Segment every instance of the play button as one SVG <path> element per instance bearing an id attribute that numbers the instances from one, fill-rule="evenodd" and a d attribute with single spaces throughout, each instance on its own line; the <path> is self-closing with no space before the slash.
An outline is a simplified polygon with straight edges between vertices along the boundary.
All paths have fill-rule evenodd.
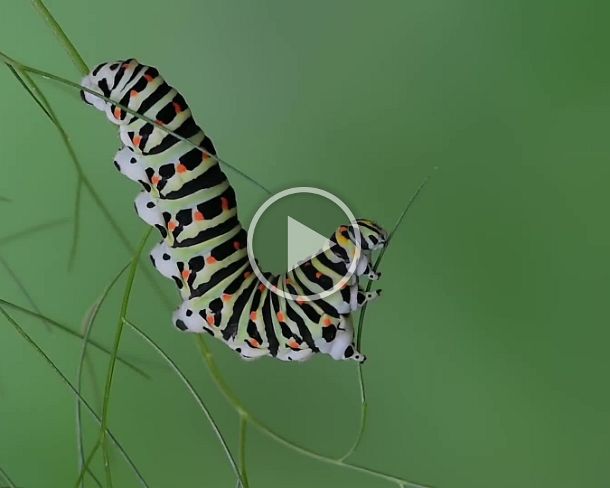
<path id="1" fill-rule="evenodd" d="M 287 240 L 288 246 L 287 251 L 287 269 L 290 270 L 297 266 L 302 262 L 329 248 L 331 244 L 328 237 L 324 236 L 293 218 L 289 216 L 287 218 Z"/>
<path id="2" fill-rule="evenodd" d="M 311 187 L 295 187 L 280 192 L 272 196 L 259 207 L 252 219 L 247 236 L 247 250 L 250 263 L 258 279 L 271 291 L 287 299 L 301 301 L 312 301 L 329 296 L 341 289 L 349 280 L 356 270 L 357 258 L 361 252 L 360 245 L 360 234 L 354 215 L 343 201 L 327 191 Z M 323 198 L 331 202 L 345 215 L 346 219 L 336 223 L 335 230 L 340 224 L 350 223 L 354 231 L 355 250 L 353 253 L 354 257 L 347 265 L 347 272 L 341 277 L 335 277 L 332 288 L 326 289 L 318 293 L 313 293 L 306 295 L 293 294 L 270 283 L 261 270 L 254 255 L 254 238 L 256 227 L 264 213 L 275 203 L 287 196 L 305 194 Z M 289 214 L 285 218 L 287 233 L 286 271 L 292 270 L 296 273 L 300 264 L 331 249 L 334 244 L 329 239 L 330 235 L 323 235 Z M 323 215 L 315 212 L 304 220 L 309 221 L 317 221 L 322 219 Z M 274 249 L 275 254 L 283 254 L 283 249 Z M 308 214 L 311 207 L 307 206 Z M 277 228 L 273 235 L 277 235 Z"/>

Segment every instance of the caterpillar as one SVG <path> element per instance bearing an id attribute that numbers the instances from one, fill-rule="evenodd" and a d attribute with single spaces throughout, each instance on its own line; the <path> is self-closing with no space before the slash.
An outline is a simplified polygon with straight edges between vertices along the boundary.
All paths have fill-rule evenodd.
<path id="1" fill-rule="evenodd" d="M 269 356 L 286 361 L 304 361 L 317 352 L 328 354 L 334 359 L 347 359 L 362 362 L 367 358 L 354 346 L 352 313 L 379 295 L 380 291 L 366 292 L 357 285 L 361 276 L 375 281 L 380 275 L 371 266 L 371 253 L 386 246 L 388 233 L 372 220 L 361 219 L 339 227 L 330 238 L 331 246 L 283 274 L 263 273 L 271 290 L 255 274 L 247 254 L 247 235 L 238 218 L 236 194 L 220 167 L 213 142 L 197 124 L 183 96 L 167 83 L 156 68 L 129 59 L 99 64 L 81 81 L 81 98 L 88 104 L 105 113 L 110 122 L 118 126 L 122 146 L 114 156 L 114 165 L 126 177 L 140 184 L 143 190 L 135 199 L 135 211 L 144 222 L 157 228 L 162 238 L 149 254 L 153 264 L 161 274 L 175 282 L 183 301 L 172 317 L 173 324 L 181 331 L 208 334 L 221 340 L 245 359 Z M 331 290 L 355 262 L 355 272 L 341 288 L 325 297 L 311 300 L 292 300 L 278 294 L 278 290 L 299 296 Z"/>

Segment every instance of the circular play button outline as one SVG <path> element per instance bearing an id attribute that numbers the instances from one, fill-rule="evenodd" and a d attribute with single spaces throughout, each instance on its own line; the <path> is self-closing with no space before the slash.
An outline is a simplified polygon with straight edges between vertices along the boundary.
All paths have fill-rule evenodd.
<path id="1" fill-rule="evenodd" d="M 353 214 L 347 205 L 339 198 L 328 191 L 313 187 L 293 187 L 281 191 L 268 198 L 256 211 L 249 226 L 247 234 L 247 255 L 254 272 L 258 278 L 265 287 L 283 298 L 295 301 L 315 301 L 329 296 L 337 292 L 348 282 L 355 272 L 361 252 L 361 235 L 359 227 Z M 355 251 L 345 275 L 331 288 L 322 292 L 309 295 L 296 295 L 282 290 L 270 283 L 259 268 L 253 253 L 253 239 L 255 227 L 263 214 L 272 204 L 285 197 L 299 193 L 314 194 L 325 198 L 329 200 L 339 207 L 348 218 L 350 225 L 354 228 L 355 247 Z"/>

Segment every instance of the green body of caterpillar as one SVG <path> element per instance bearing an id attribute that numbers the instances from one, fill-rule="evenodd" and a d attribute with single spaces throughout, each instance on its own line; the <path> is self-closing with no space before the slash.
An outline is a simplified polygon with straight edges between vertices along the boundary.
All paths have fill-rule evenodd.
<path id="1" fill-rule="evenodd" d="M 109 120 L 118 126 L 123 146 L 115 156 L 114 163 L 121 173 L 141 184 L 144 189 L 135 200 L 136 212 L 145 222 L 157 228 L 164 239 L 150 252 L 157 271 L 176 282 L 184 301 L 173 316 L 174 325 L 180 330 L 214 335 L 246 359 L 270 355 L 282 360 L 306 360 L 315 352 L 327 353 L 335 359 L 350 359 L 362 362 L 365 358 L 354 346 L 351 313 L 380 293 L 366 293 L 358 287 L 358 277 L 379 278 L 370 265 L 371 252 L 384 246 L 387 241 L 387 233 L 373 221 L 365 220 L 339 228 L 330 239 L 332 246 L 284 274 L 276 276 L 265 273 L 267 280 L 278 289 L 294 295 L 308 295 L 331 289 L 344 275 L 350 262 L 356 260 L 355 272 L 344 287 L 324 298 L 307 301 L 286 299 L 265 287 L 253 271 L 246 252 L 246 233 L 238 220 L 235 194 L 218 163 L 213 143 L 195 123 L 190 109 L 181 95 L 164 81 L 155 68 L 143 65 L 133 59 L 98 65 L 82 82 L 82 86 L 158 123 L 187 140 L 180 139 L 109 102 L 86 91 L 80 92 L 84 101 L 105 112 Z M 355 246 L 355 235 L 359 232 L 360 247 Z"/>

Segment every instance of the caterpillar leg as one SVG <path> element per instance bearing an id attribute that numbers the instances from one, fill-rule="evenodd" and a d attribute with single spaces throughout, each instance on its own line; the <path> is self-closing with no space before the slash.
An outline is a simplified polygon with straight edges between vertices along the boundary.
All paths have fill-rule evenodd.
<path id="1" fill-rule="evenodd" d="M 363 307 L 367 303 L 377 298 L 382 294 L 380 289 L 369 292 L 367 292 L 361 289 L 356 285 L 351 287 L 350 294 L 350 302 L 349 307 L 351 311 L 357 310 Z"/>
<path id="2" fill-rule="evenodd" d="M 374 270 L 372 265 L 370 261 L 369 261 L 364 269 L 362 273 L 362 275 L 366 276 L 369 280 L 374 281 L 378 280 L 381 276 L 381 272 L 377 272 Z"/>
<path id="3" fill-rule="evenodd" d="M 328 353 L 334 360 L 353 360 L 359 362 L 364 362 L 367 358 L 357 350 L 353 342 L 353 334 L 354 334 L 351 316 L 345 315 L 340 318 L 334 338 L 331 342 L 326 343 L 322 341 L 317 344 L 321 352 Z"/>
<path id="4" fill-rule="evenodd" d="M 268 349 L 260 349 L 254 348 L 245 343 L 238 347 L 232 347 L 240 356 L 243 360 L 248 361 L 252 361 L 261 358 L 261 357 L 269 355 Z"/>
<path id="5" fill-rule="evenodd" d="M 131 180 L 137 182 L 146 182 L 148 179 L 142 164 L 138 164 L 138 160 L 134 152 L 129 147 L 125 146 L 118 150 L 114 157 L 113 163 L 120 173 L 121 173 Z"/>

